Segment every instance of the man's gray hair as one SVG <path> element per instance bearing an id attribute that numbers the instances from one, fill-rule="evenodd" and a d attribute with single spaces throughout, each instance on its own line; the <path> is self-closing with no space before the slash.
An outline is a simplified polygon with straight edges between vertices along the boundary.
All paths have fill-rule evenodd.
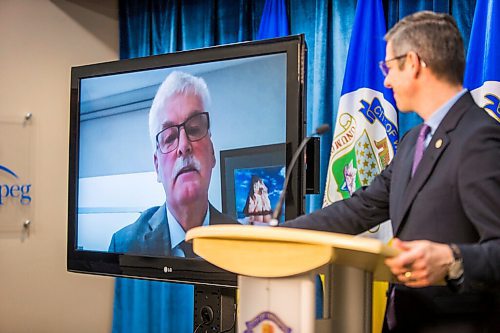
<path id="1" fill-rule="evenodd" d="M 436 76 L 454 84 L 462 84 L 465 67 L 465 61 L 463 41 L 455 21 L 451 15 L 429 11 L 421 11 L 405 17 L 387 32 L 384 38 L 387 42 L 391 42 L 392 49 L 395 57 L 404 55 L 411 51 L 416 52 L 419 57 L 433 72 Z M 404 63 L 404 58 L 399 61 L 400 69 Z"/>
<path id="2" fill-rule="evenodd" d="M 149 114 L 149 129 L 150 139 L 153 146 L 153 150 L 156 150 L 156 135 L 161 129 L 162 124 L 158 120 L 161 112 L 164 112 L 168 99 L 173 96 L 179 94 L 186 95 L 191 94 L 200 98 L 203 106 L 203 110 L 199 110 L 208 112 L 209 110 L 211 100 L 208 88 L 203 78 L 194 76 L 185 72 L 173 71 L 166 78 L 160 86 L 153 100 Z"/>

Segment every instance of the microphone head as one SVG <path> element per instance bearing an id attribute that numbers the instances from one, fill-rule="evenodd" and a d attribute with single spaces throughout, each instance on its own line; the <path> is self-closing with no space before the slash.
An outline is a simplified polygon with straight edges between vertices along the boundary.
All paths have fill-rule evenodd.
<path id="1" fill-rule="evenodd" d="M 325 123 L 316 128 L 315 134 L 320 135 L 321 135 L 330 130 L 330 125 Z"/>

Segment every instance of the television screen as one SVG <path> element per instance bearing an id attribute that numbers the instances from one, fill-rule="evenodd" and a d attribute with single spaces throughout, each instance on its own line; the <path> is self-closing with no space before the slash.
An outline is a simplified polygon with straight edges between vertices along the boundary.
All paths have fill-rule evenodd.
<path id="1" fill-rule="evenodd" d="M 240 224 L 267 225 L 282 189 L 286 163 L 304 135 L 304 79 L 305 47 L 302 35 L 284 38 L 235 44 L 150 57 L 73 67 L 71 81 L 71 113 L 68 242 L 68 269 L 73 271 L 167 280 L 180 282 L 235 286 L 237 277 L 208 263 L 194 254 L 189 244 L 184 242 L 184 233 L 192 227 L 219 224 Z M 291 181 L 290 192 L 280 222 L 303 213 L 303 166 L 301 162 Z"/>

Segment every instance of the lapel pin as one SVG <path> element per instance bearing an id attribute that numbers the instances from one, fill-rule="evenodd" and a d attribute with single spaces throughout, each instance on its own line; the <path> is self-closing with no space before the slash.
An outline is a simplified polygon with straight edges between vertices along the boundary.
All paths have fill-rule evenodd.
<path id="1" fill-rule="evenodd" d="M 443 141 L 442 139 L 438 139 L 435 144 L 435 148 L 439 149 L 442 145 Z"/>

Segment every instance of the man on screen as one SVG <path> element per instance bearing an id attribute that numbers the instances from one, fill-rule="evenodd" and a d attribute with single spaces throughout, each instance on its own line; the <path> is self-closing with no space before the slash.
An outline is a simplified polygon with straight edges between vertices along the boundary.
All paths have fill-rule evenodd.
<path id="1" fill-rule="evenodd" d="M 167 201 L 163 206 L 151 208 L 142 213 L 136 222 L 123 228 L 113 235 L 108 252 L 129 253 L 145 255 L 166 256 L 195 257 L 191 245 L 184 242 L 186 232 L 193 227 L 217 224 L 236 224 L 236 221 L 218 211 L 209 203 L 208 192 L 212 170 L 216 163 L 213 145 L 211 138 L 208 108 L 210 104 L 210 95 L 205 81 L 201 78 L 175 71 L 168 75 L 158 90 L 152 104 L 149 116 L 149 131 L 154 150 L 153 158 L 158 182 L 162 183 Z"/>
<path id="2" fill-rule="evenodd" d="M 393 245 L 401 251 L 399 255 L 385 261 L 400 283 L 391 285 L 388 295 L 384 332 L 500 332 L 500 125 L 482 109 L 475 104 L 470 93 L 462 87 L 465 59 L 462 39 L 454 19 L 449 15 L 430 12 L 419 12 L 404 18 L 387 33 L 386 59 L 379 64 L 385 77 L 384 85 L 392 89 L 399 110 L 403 112 L 414 111 L 425 120 L 423 124 L 411 130 L 403 137 L 393 160 L 383 172 L 368 186 L 355 191 L 349 199 L 337 202 L 316 212 L 285 223 L 285 227 L 305 228 L 353 234 L 361 233 L 391 218 L 395 238 Z"/>

